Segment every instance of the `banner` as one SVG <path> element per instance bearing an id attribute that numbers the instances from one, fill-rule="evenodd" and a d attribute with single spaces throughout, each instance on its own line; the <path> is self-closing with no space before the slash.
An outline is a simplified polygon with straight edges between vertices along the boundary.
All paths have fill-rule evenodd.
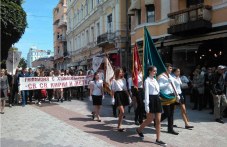
<path id="1" fill-rule="evenodd" d="M 105 82 L 109 84 L 110 86 L 111 80 L 112 79 L 114 75 L 114 71 L 107 57 L 106 59 L 106 73 Z"/>
<path id="2" fill-rule="evenodd" d="M 55 89 L 71 87 L 84 86 L 90 84 L 88 83 L 90 78 L 91 77 L 83 76 L 60 76 L 58 77 L 20 77 L 20 90 L 27 90 L 44 89 Z"/>
<path id="3" fill-rule="evenodd" d="M 133 66 L 132 75 L 132 79 L 134 87 L 136 87 L 138 90 L 138 76 L 142 70 L 142 68 L 139 56 L 137 44 L 135 43 L 133 54 Z"/>
<path id="4" fill-rule="evenodd" d="M 92 67 L 95 73 L 97 70 L 98 70 L 103 60 L 103 58 L 101 57 L 94 57 L 92 61 Z"/>
<path id="5" fill-rule="evenodd" d="M 10 51 L 9 50 L 8 55 L 6 62 L 6 66 L 8 73 L 12 72 L 10 73 L 15 74 L 16 69 L 20 61 L 21 56 L 21 52 L 15 51 Z"/>

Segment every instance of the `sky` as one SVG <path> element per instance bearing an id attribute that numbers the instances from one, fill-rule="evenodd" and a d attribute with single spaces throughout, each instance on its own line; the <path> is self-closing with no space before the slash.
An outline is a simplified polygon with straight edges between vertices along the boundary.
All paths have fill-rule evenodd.
<path id="1" fill-rule="evenodd" d="M 22 50 L 22 55 L 26 60 L 27 58 L 27 54 L 31 46 L 35 46 L 39 49 L 48 50 L 54 51 L 53 38 L 53 10 L 57 5 L 58 4 L 59 0 L 25 0 L 24 4 L 22 6 L 24 9 L 27 15 L 27 21 L 28 25 L 24 33 L 19 41 L 15 45 L 14 43 L 14 47 L 17 47 L 21 52 Z"/>

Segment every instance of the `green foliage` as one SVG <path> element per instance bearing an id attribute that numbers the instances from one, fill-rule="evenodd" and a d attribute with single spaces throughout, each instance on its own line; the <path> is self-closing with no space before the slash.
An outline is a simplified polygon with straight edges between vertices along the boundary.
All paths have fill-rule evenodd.
<path id="1" fill-rule="evenodd" d="M 18 66 L 20 69 L 20 67 L 25 68 L 27 67 L 27 64 L 25 59 L 23 58 L 21 58 L 21 59 Z"/>
<path id="2" fill-rule="evenodd" d="M 1 0 L 1 18 L 0 16 L 1 22 L 1 40 L 2 38 L 1 47 L 1 59 L 6 59 L 8 55 L 8 51 L 9 49 L 12 45 L 13 44 L 19 41 L 19 40 L 24 33 L 25 31 L 26 26 L 27 28 L 26 14 L 21 5 L 23 2 L 23 0 Z"/>

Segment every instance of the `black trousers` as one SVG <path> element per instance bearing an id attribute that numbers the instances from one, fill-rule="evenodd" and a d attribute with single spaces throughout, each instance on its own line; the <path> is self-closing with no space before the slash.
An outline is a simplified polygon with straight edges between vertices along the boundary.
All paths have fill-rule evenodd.
<path id="1" fill-rule="evenodd" d="M 83 86 L 79 86 L 78 88 L 77 86 L 77 99 L 81 98 L 82 100 L 83 98 Z"/>
<path id="2" fill-rule="evenodd" d="M 53 93 L 53 89 L 47 89 L 48 100 L 51 101 L 52 101 Z"/>
<path id="3" fill-rule="evenodd" d="M 71 101 L 69 100 L 71 100 L 70 96 L 70 92 L 71 88 L 64 88 L 64 96 L 65 100 Z"/>
<path id="4" fill-rule="evenodd" d="M 136 97 L 137 107 L 135 111 L 135 121 L 139 121 L 139 123 L 142 123 L 143 121 L 144 112 L 145 112 L 144 104 L 143 99 L 144 101 L 144 92 L 142 88 L 139 88 L 137 92 L 137 89 L 133 88 L 133 95 Z"/>
<path id="5" fill-rule="evenodd" d="M 201 110 L 202 110 L 203 106 L 203 94 L 199 94 L 198 90 L 194 89 L 193 88 L 192 94 L 194 95 L 192 95 L 194 98 L 194 109 L 200 108 L 198 109 Z"/>
<path id="6" fill-rule="evenodd" d="M 173 131 L 173 123 L 174 109 L 175 104 L 171 104 L 169 105 L 163 106 L 164 113 L 161 115 L 161 121 L 166 120 L 164 119 L 168 118 L 168 131 Z"/>
<path id="7" fill-rule="evenodd" d="M 34 91 L 32 90 L 28 91 L 29 93 L 29 102 L 32 102 L 32 99 Z"/>

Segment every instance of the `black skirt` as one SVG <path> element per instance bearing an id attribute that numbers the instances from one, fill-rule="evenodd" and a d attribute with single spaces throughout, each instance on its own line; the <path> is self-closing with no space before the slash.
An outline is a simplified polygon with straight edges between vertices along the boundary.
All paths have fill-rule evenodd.
<path id="1" fill-rule="evenodd" d="M 159 95 L 149 95 L 149 107 L 150 113 L 161 113 L 162 112 L 162 108 L 161 101 L 159 97 Z"/>
<path id="2" fill-rule="evenodd" d="M 115 105 L 118 107 L 119 106 L 125 106 L 129 105 L 129 100 L 128 96 L 125 91 L 116 91 L 114 94 L 115 101 Z"/>
<path id="3" fill-rule="evenodd" d="M 180 100 L 179 102 L 182 104 L 185 104 L 184 97 L 182 93 L 178 95 L 180 96 Z"/>
<path id="4" fill-rule="evenodd" d="M 96 95 L 92 95 L 93 105 L 102 105 L 102 95 L 98 96 Z"/>

